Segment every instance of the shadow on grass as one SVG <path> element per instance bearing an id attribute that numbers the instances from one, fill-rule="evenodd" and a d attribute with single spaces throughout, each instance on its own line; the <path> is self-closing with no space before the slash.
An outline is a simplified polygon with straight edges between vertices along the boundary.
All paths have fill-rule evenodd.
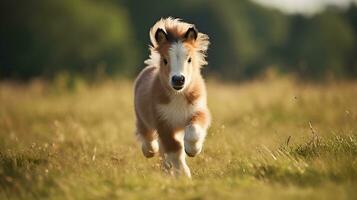
<path id="1" fill-rule="evenodd" d="M 45 171 L 44 169 L 48 163 L 48 160 L 37 155 L 32 155 L 30 152 L 16 153 L 17 154 L 0 152 L 0 189 L 10 192 L 20 192 L 24 190 L 31 191 L 34 187 L 34 186 L 40 182 L 47 184 L 51 184 L 50 179 L 46 178 Z"/>
<path id="2" fill-rule="evenodd" d="M 234 177 L 247 178 L 252 178 L 267 182 L 285 184 L 283 185 L 292 184 L 304 187 L 311 186 L 316 186 L 328 182 L 344 183 L 345 182 L 357 182 L 357 167 L 354 163 L 357 155 L 357 137 L 353 135 L 351 136 L 336 136 L 325 139 L 318 137 L 314 137 L 305 143 L 292 146 L 285 145 L 274 151 L 267 149 L 261 152 L 259 158 L 241 160 L 237 159 L 229 163 L 224 173 Z"/>
<path id="3" fill-rule="evenodd" d="M 327 155 L 334 156 L 342 155 L 347 156 L 345 155 L 357 156 L 357 140 L 356 136 L 337 135 L 327 139 L 323 139 L 317 136 L 312 137 L 312 139 L 305 143 L 289 149 L 288 150 L 292 155 L 299 156 L 308 159 L 312 159 Z"/>

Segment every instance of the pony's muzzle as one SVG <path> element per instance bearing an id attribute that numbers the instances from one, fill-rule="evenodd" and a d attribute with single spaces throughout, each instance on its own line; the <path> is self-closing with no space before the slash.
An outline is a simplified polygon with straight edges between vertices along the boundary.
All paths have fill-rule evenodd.
<path id="1" fill-rule="evenodd" d="M 174 75 L 173 77 L 172 75 L 171 82 L 172 86 L 175 90 L 179 90 L 183 88 L 185 81 L 185 77 L 182 75 Z"/>

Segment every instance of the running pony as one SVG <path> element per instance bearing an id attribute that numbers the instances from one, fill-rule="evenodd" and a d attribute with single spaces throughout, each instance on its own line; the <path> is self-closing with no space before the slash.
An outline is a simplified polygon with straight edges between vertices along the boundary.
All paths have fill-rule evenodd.
<path id="1" fill-rule="evenodd" d="M 199 70 L 207 63 L 205 59 L 209 43 L 208 35 L 198 32 L 194 25 L 183 22 L 179 19 L 167 18 L 158 21 L 150 30 L 150 39 L 152 44 L 149 49 L 151 53 L 149 59 L 145 61 L 146 66 L 138 76 L 135 82 L 134 102 L 136 118 L 136 134 L 141 142 L 143 155 L 147 157 L 152 157 L 160 151 L 161 155 L 164 160 L 164 166 L 168 167 L 171 173 L 178 175 L 184 175 L 191 177 L 190 170 L 186 163 L 185 154 L 192 157 L 195 156 L 201 152 L 203 144 L 211 119 L 207 105 L 205 84 Z"/>

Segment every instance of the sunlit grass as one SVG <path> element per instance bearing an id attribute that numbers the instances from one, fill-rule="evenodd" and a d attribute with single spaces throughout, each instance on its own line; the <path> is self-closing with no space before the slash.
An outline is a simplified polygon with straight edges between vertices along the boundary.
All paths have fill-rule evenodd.
<path id="1" fill-rule="evenodd" d="M 59 79 L 53 83 L 47 84 L 41 81 L 34 81 L 28 84 L 0 83 L 0 199 L 40 199 L 44 198 L 57 199 L 180 199 L 184 198 L 193 199 L 241 198 L 246 199 L 299 199 L 303 198 L 316 199 L 356 199 L 357 173 L 357 83 L 351 82 L 320 84 L 311 84 L 295 82 L 288 78 L 260 80 L 237 84 L 208 81 L 209 104 L 213 117 L 213 123 L 208 135 L 203 153 L 194 159 L 187 158 L 193 174 L 193 180 L 175 179 L 162 172 L 159 157 L 147 160 L 143 157 L 133 134 L 134 124 L 131 81 L 106 81 L 96 84 L 89 85 L 79 79 L 68 85 L 66 81 Z"/>

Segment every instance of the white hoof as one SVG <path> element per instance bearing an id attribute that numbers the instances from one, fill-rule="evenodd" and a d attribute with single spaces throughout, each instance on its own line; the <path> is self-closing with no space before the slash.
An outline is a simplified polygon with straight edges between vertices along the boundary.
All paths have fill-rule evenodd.
<path id="1" fill-rule="evenodd" d="M 206 136 L 206 131 L 203 129 L 198 125 L 189 125 L 186 129 L 185 131 L 184 142 L 185 151 L 188 156 L 193 157 L 199 154 L 202 150 L 202 148 L 205 136 Z"/>
<path id="2" fill-rule="evenodd" d="M 191 178 L 191 173 L 189 168 L 186 163 L 185 158 L 185 156 L 183 152 L 179 152 L 175 153 L 167 153 L 165 157 L 164 164 L 164 166 L 168 172 L 172 175 L 177 177 L 181 177 L 183 175 L 189 178 Z"/>
<path id="3" fill-rule="evenodd" d="M 157 138 L 156 140 L 150 141 L 143 141 L 142 146 L 142 151 L 145 157 L 150 158 L 154 156 L 154 155 L 158 153 L 159 149 L 159 144 Z"/>

